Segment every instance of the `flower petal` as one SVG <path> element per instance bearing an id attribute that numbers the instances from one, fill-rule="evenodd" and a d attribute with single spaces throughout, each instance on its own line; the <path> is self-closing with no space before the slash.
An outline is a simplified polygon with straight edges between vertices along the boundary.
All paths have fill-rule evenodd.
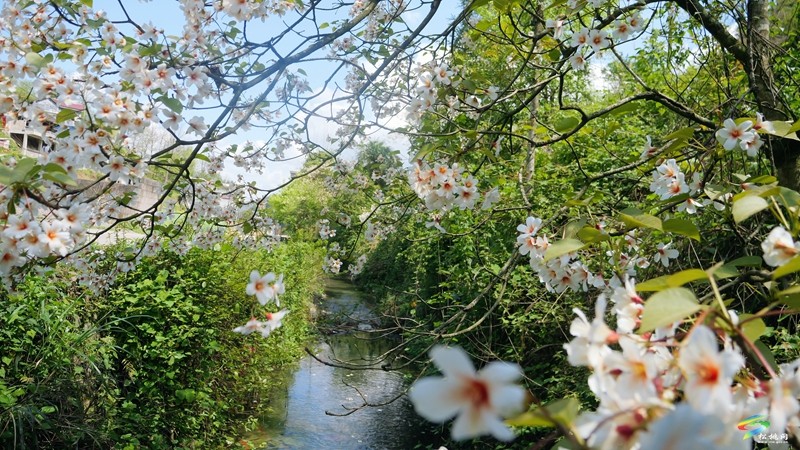
<path id="1" fill-rule="evenodd" d="M 490 391 L 490 395 L 489 400 L 493 410 L 501 416 L 506 417 L 519 413 L 524 409 L 525 402 L 527 395 L 526 390 L 520 386 L 514 385 L 502 385 L 500 386 L 493 386 Z"/>
<path id="2" fill-rule="evenodd" d="M 498 417 L 487 411 L 483 411 L 482 415 L 483 421 L 489 432 L 492 436 L 501 441 L 507 442 L 512 441 L 515 437 L 514 432 Z"/>
<path id="3" fill-rule="evenodd" d="M 457 414 L 467 403 L 458 397 L 459 382 L 441 377 L 426 377 L 419 380 L 413 384 L 408 395 L 416 411 L 419 415 L 432 422 L 439 423 L 445 422 Z"/>
<path id="4" fill-rule="evenodd" d="M 451 432 L 452 438 L 457 441 L 471 439 L 483 435 L 488 434 L 490 431 L 488 424 L 484 421 L 483 416 L 480 411 L 470 408 L 470 409 L 463 411 L 454 422 Z"/>
<path id="5" fill-rule="evenodd" d="M 478 377 L 486 381 L 494 383 L 511 383 L 521 378 L 523 374 L 519 365 L 501 361 L 496 361 L 488 364 L 478 372 Z"/>
<path id="6" fill-rule="evenodd" d="M 475 376 L 475 370 L 471 360 L 465 351 L 459 347 L 434 346 L 429 353 L 430 356 L 437 368 L 446 376 L 456 378 L 466 376 L 472 378 Z"/>

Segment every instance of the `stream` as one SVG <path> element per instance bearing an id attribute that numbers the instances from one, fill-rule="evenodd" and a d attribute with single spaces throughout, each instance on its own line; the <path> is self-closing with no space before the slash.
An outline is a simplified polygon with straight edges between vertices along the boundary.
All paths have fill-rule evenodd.
<path id="1" fill-rule="evenodd" d="M 371 404 L 383 403 L 401 394 L 407 385 L 401 372 L 380 370 L 381 363 L 375 360 L 395 344 L 391 339 L 378 337 L 363 330 L 376 326 L 374 313 L 367 307 L 359 292 L 348 282 L 329 279 L 326 283 L 326 299 L 321 302 L 319 314 L 326 316 L 344 315 L 357 331 L 330 335 L 317 345 L 315 354 L 324 361 L 334 360 L 356 366 L 370 366 L 378 370 L 354 370 L 326 365 L 308 356 L 276 377 L 286 380 L 286 386 L 270 396 L 271 413 L 262 419 L 260 427 L 248 438 L 259 443 L 258 449 L 398 449 L 429 448 L 422 442 L 433 429 L 414 413 L 413 408 L 405 396 L 383 406 L 361 408 L 348 415 L 338 416 L 350 412 L 346 407 L 354 408 L 364 403 L 359 391 Z"/>

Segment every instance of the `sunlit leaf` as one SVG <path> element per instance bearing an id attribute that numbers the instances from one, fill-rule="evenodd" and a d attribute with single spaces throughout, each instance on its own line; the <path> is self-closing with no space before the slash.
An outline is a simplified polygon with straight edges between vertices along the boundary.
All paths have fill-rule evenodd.
<path id="1" fill-rule="evenodd" d="M 686 236 L 696 240 L 700 242 L 700 235 L 699 230 L 692 221 L 681 219 L 670 219 L 662 223 L 664 231 L 674 233 Z"/>
<path id="2" fill-rule="evenodd" d="M 553 259 L 582 249 L 585 245 L 584 243 L 576 239 L 565 239 L 560 241 L 550 244 L 547 249 L 544 256 L 544 261 L 546 262 Z"/>
<path id="3" fill-rule="evenodd" d="M 767 202 L 764 198 L 754 195 L 748 195 L 734 201 L 732 210 L 735 223 L 740 223 L 753 215 L 769 207 Z"/>
<path id="4" fill-rule="evenodd" d="M 667 289 L 659 292 L 653 295 L 646 301 L 642 315 L 642 321 L 640 327 L 640 332 L 646 332 L 655 330 L 657 328 L 663 327 L 684 319 L 695 313 L 701 309 L 693 292 L 685 288 L 677 287 Z"/>
<path id="5" fill-rule="evenodd" d="M 570 398 L 572 397 L 558 400 L 535 410 L 526 412 L 516 417 L 507 420 L 506 423 L 513 426 L 540 427 L 554 427 L 559 425 L 569 425 L 574 421 L 578 414 L 580 409 L 580 402 L 575 398 Z"/>
<path id="6" fill-rule="evenodd" d="M 628 208 L 620 212 L 620 219 L 627 225 L 632 228 L 650 228 L 663 231 L 662 223 L 660 219 L 654 216 L 645 213 L 635 208 Z"/>

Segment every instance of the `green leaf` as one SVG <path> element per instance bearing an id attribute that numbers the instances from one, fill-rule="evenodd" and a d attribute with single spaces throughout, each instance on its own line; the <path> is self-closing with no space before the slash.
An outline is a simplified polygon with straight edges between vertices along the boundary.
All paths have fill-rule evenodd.
<path id="1" fill-rule="evenodd" d="M 574 398 L 564 398 L 556 401 L 532 411 L 526 412 L 514 418 L 506 420 L 507 424 L 514 426 L 539 427 L 554 427 L 560 424 L 569 427 L 578 415 L 580 408 L 580 402 Z"/>
<path id="2" fill-rule="evenodd" d="M 594 227 L 588 226 L 581 228 L 576 236 L 583 242 L 586 243 L 595 243 L 605 241 L 610 239 L 610 236 Z"/>
<path id="3" fill-rule="evenodd" d="M 706 271 L 694 268 L 681 271 L 667 276 L 667 282 L 670 287 L 679 287 L 690 282 L 701 280 L 708 280 L 708 275 Z"/>
<path id="4" fill-rule="evenodd" d="M 765 209 L 769 206 L 765 199 L 754 195 L 748 195 L 734 201 L 732 211 L 733 209 L 733 217 L 736 223 L 740 223 L 755 214 Z"/>
<path id="5" fill-rule="evenodd" d="M 650 228 L 663 231 L 662 223 L 660 219 L 654 216 L 645 213 L 635 208 L 627 208 L 620 212 L 620 219 L 628 226 L 632 228 Z"/>
<path id="6" fill-rule="evenodd" d="M 663 140 L 666 141 L 676 139 L 680 139 L 687 140 L 693 137 L 695 129 L 692 127 L 685 127 L 687 128 L 682 128 L 664 137 Z"/>
<path id="7" fill-rule="evenodd" d="M 489 1 L 490 0 L 474 0 L 469 7 L 469 11 L 473 11 L 477 9 L 478 8 L 488 5 Z"/>
<path id="8" fill-rule="evenodd" d="M 642 315 L 642 320 L 640 328 L 640 332 L 648 332 L 684 319 L 695 313 L 701 309 L 693 292 L 685 288 L 678 287 L 666 289 L 653 295 L 646 301 Z"/>
<path id="9" fill-rule="evenodd" d="M 636 284 L 636 290 L 640 292 L 646 292 L 661 291 L 670 287 L 667 280 L 669 276 L 665 275 L 666 276 L 661 276 Z"/>
<path id="10" fill-rule="evenodd" d="M 576 239 L 564 239 L 548 246 L 544 256 L 544 262 L 548 261 L 566 254 L 582 249 L 585 245 L 584 243 Z"/>
<path id="11" fill-rule="evenodd" d="M 580 124 L 580 120 L 576 118 L 572 117 L 567 117 L 558 120 L 554 125 L 554 128 L 558 133 L 563 134 L 567 132 L 571 131 Z"/>
<path id="12" fill-rule="evenodd" d="M 774 132 L 768 134 L 770 134 L 784 138 L 796 140 L 800 140 L 796 135 L 796 134 L 791 131 L 794 126 L 788 122 L 782 121 L 772 121 Z"/>
<path id="13" fill-rule="evenodd" d="M 800 119 L 792 124 L 787 133 L 795 133 L 798 131 L 800 131 Z"/>
<path id="14" fill-rule="evenodd" d="M 669 219 L 663 223 L 663 231 L 674 233 L 686 236 L 696 240 L 700 242 L 700 236 L 699 229 L 691 221 L 682 219 Z"/>
<path id="15" fill-rule="evenodd" d="M 752 319 L 745 322 L 744 320 L 754 316 L 751 314 L 742 314 L 739 316 L 740 322 L 744 322 L 741 328 L 742 334 L 751 341 L 755 341 L 765 333 L 767 328 L 764 322 L 761 318 Z"/>
<path id="16" fill-rule="evenodd" d="M 61 165 L 54 163 L 47 163 L 43 168 L 44 171 L 50 173 L 58 173 L 67 174 L 67 171 Z"/>
<path id="17" fill-rule="evenodd" d="M 708 281 L 708 273 L 703 270 L 694 268 L 685 270 L 669 275 L 665 275 L 636 284 L 636 290 L 642 292 L 662 291 L 666 289 L 680 287 L 688 283 L 701 280 Z"/>
<path id="18" fill-rule="evenodd" d="M 790 260 L 786 263 L 775 270 L 772 275 L 772 280 L 777 279 L 790 274 L 800 271 L 800 256 L 796 256 Z"/>
<path id="19" fill-rule="evenodd" d="M 170 109 L 175 112 L 180 114 L 183 110 L 183 106 L 179 100 L 174 98 L 170 98 L 165 96 L 161 97 L 161 102 Z"/>
<path id="20" fill-rule="evenodd" d="M 52 172 L 48 172 L 43 175 L 43 178 L 63 185 L 72 186 L 77 186 L 77 183 L 72 177 L 65 173 Z"/>
<path id="21" fill-rule="evenodd" d="M 67 121 L 74 119 L 79 113 L 78 111 L 70 109 L 61 109 L 56 116 L 56 123 L 60 124 Z"/>
<path id="22" fill-rule="evenodd" d="M 629 102 L 614 109 L 609 112 L 610 115 L 620 115 L 630 113 L 628 112 L 633 112 L 639 109 L 639 106 L 634 102 Z"/>
<path id="23" fill-rule="evenodd" d="M 564 239 L 571 238 L 575 238 L 580 230 L 584 227 L 586 223 L 586 219 L 578 219 L 569 222 L 565 227 L 564 232 L 562 238 Z"/>
<path id="24" fill-rule="evenodd" d="M 783 304 L 795 309 L 800 309 L 800 285 L 796 285 L 783 291 L 781 291 L 775 294 L 774 298 Z"/>
<path id="25" fill-rule="evenodd" d="M 32 158 L 24 158 L 19 160 L 13 170 L 12 179 L 12 183 L 17 182 L 22 182 L 37 169 L 37 161 Z"/>
<path id="26" fill-rule="evenodd" d="M 761 266 L 762 262 L 762 258 L 758 256 L 754 255 L 747 256 L 741 257 L 727 263 L 725 265 L 737 267 L 743 266 L 752 267 L 757 267 Z"/>
<path id="27" fill-rule="evenodd" d="M 778 367 L 774 355 L 770 349 L 764 343 L 757 339 L 754 343 L 757 348 L 768 364 L 769 364 L 773 371 L 778 372 Z M 761 362 L 760 358 L 755 358 L 760 364 Z M 748 351 L 753 352 L 748 349 Z"/>
<path id="28" fill-rule="evenodd" d="M 39 54 L 35 52 L 30 52 L 25 55 L 26 62 L 31 65 L 39 69 L 48 64 L 47 59 L 43 57 Z"/>

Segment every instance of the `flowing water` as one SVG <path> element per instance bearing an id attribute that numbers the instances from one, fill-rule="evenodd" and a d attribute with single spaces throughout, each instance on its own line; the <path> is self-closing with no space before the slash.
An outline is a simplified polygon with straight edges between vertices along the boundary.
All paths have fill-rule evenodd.
<path id="1" fill-rule="evenodd" d="M 401 372 L 380 370 L 380 366 L 388 361 L 379 362 L 378 358 L 397 343 L 387 338 L 376 338 L 374 333 L 357 331 L 329 336 L 317 346 L 315 354 L 324 361 L 336 360 L 349 365 L 372 368 L 374 370 L 356 370 L 326 365 L 308 356 L 282 376 L 287 380 L 286 388 L 270 398 L 271 414 L 263 419 L 261 426 L 249 439 L 262 443 L 258 449 L 402 449 L 427 448 L 427 445 L 416 447 L 419 442 L 431 439 L 427 435 L 431 428 L 421 422 L 405 396 L 383 406 L 361 408 L 345 416 L 339 416 L 364 403 L 362 396 L 371 404 L 385 403 L 401 394 L 407 385 Z M 375 317 L 351 284 L 337 280 L 329 280 L 326 284 L 327 297 L 320 306 L 321 314 L 345 314 L 356 329 L 371 326 Z"/>

